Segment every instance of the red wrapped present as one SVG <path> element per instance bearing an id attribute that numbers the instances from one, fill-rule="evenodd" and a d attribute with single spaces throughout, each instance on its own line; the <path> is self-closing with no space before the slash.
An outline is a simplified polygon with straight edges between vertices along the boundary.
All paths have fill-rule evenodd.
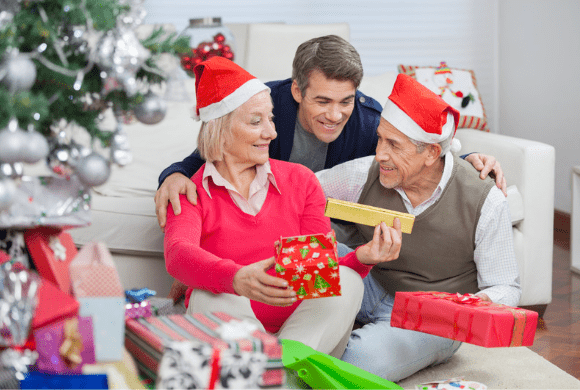
<path id="1" fill-rule="evenodd" d="M 27 248 L 38 272 L 41 276 L 58 286 L 61 290 L 69 294 L 71 293 L 71 286 L 69 272 L 69 265 L 77 254 L 77 249 L 70 234 L 57 228 L 40 227 L 33 229 L 29 229 L 24 232 L 24 237 Z"/>
<path id="2" fill-rule="evenodd" d="M 504 347 L 529 346 L 533 344 L 538 318 L 538 314 L 532 311 L 485 301 L 472 294 L 455 294 L 440 292 L 396 292 L 391 318 L 391 326 L 406 329 L 418 331 L 460 341 L 485 347 Z"/>
<path id="3" fill-rule="evenodd" d="M 341 292 L 336 241 L 334 230 L 326 234 L 319 234 L 288 237 L 284 237 L 276 242 L 276 251 L 277 255 L 275 269 L 278 276 L 286 280 L 297 295 L 297 299 L 309 299 L 336 296 L 340 296 Z"/>
<path id="4" fill-rule="evenodd" d="M 38 302 L 32 322 L 32 328 L 37 329 L 46 325 L 71 317 L 77 316 L 79 312 L 79 302 L 71 296 L 58 288 L 48 280 L 43 279 L 38 294 Z"/>

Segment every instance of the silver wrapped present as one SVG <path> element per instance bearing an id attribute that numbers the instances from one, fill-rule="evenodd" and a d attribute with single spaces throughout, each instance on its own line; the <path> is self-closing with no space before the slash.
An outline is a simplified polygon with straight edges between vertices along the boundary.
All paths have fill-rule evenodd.
<path id="1" fill-rule="evenodd" d="M 64 177 L 39 177 L 23 176 L 17 190 L 14 202 L 5 210 L 0 210 L 0 229 L 25 229 L 38 226 L 52 226 L 65 228 L 86 226 L 90 224 L 90 203 L 91 199 L 90 190 L 82 185 L 75 175 L 68 178 Z"/>

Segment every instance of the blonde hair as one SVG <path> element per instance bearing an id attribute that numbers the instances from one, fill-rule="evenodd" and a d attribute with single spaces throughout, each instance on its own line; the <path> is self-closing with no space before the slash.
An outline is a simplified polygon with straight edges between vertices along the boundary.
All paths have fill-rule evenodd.
<path id="1" fill-rule="evenodd" d="M 197 145 L 197 149 L 201 157 L 206 161 L 212 162 L 217 161 L 222 161 L 224 154 L 224 145 L 231 140 L 232 135 L 231 128 L 231 124 L 233 115 L 236 110 L 235 110 L 219 118 L 214 119 L 202 123 L 198 136 Z"/>

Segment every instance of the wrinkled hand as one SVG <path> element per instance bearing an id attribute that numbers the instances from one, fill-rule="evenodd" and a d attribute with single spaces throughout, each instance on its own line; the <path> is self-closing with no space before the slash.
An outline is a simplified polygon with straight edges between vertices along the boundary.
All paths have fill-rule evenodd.
<path id="1" fill-rule="evenodd" d="M 176 303 L 180 301 L 184 296 L 186 292 L 188 287 L 184 284 L 178 280 L 176 279 L 173 283 L 170 289 L 169 296 L 167 297 L 172 299 L 174 303 Z"/>
<path id="2" fill-rule="evenodd" d="M 157 191 L 154 198 L 158 222 L 161 229 L 164 232 L 166 222 L 167 208 L 169 201 L 171 204 L 175 215 L 179 215 L 181 211 L 179 196 L 181 194 L 185 194 L 189 202 L 196 206 L 197 200 L 196 186 L 191 180 L 181 173 L 173 173 L 165 179 L 161 186 Z"/>
<path id="3" fill-rule="evenodd" d="M 475 295 L 479 297 L 483 300 L 483 301 L 492 302 L 492 301 L 487 294 L 483 293 L 479 293 Z"/>
<path id="4" fill-rule="evenodd" d="M 288 306 L 292 304 L 296 301 L 296 293 L 292 290 L 288 288 L 288 282 L 283 279 L 267 274 L 266 271 L 275 265 L 275 257 L 270 258 L 243 267 L 238 271 L 234 277 L 233 284 L 234 291 L 239 295 L 244 296 L 250 299 L 260 302 L 275 306 Z"/>
<path id="5" fill-rule="evenodd" d="M 467 156 L 465 160 L 471 163 L 480 173 L 480 178 L 485 179 L 489 174 L 492 179 L 495 175 L 495 181 L 498 188 L 507 196 L 507 186 L 505 178 L 499 162 L 495 158 L 495 157 L 477 153 L 473 153 Z M 494 174 L 490 174 L 491 171 Z"/>
<path id="6" fill-rule="evenodd" d="M 362 264 L 372 265 L 397 259 L 399 255 L 402 241 L 401 224 L 399 218 L 395 218 L 393 225 L 393 227 L 389 227 L 383 222 L 376 226 L 374 232 L 372 240 L 363 246 L 359 247 L 356 252 L 357 257 Z"/>

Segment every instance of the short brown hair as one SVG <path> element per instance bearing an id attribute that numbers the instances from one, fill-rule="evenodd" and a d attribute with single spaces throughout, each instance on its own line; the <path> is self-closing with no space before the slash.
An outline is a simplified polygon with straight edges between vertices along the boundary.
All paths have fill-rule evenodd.
<path id="1" fill-rule="evenodd" d="M 315 70 L 319 70 L 329 79 L 343 81 L 352 81 L 357 90 L 363 77 L 363 69 L 359 54 L 353 46 L 346 40 L 336 35 L 327 35 L 311 39 L 303 43 L 297 48 L 293 63 L 292 79 L 296 81 L 302 95 L 305 96 L 305 92 L 308 86 L 310 74 Z"/>
<path id="2" fill-rule="evenodd" d="M 224 152 L 224 146 L 227 141 L 231 140 L 232 135 L 231 128 L 231 120 L 235 111 L 235 110 L 219 118 L 213 119 L 207 122 L 202 123 L 198 136 L 197 145 L 197 149 L 201 157 L 206 161 L 211 162 L 223 160 Z"/>

